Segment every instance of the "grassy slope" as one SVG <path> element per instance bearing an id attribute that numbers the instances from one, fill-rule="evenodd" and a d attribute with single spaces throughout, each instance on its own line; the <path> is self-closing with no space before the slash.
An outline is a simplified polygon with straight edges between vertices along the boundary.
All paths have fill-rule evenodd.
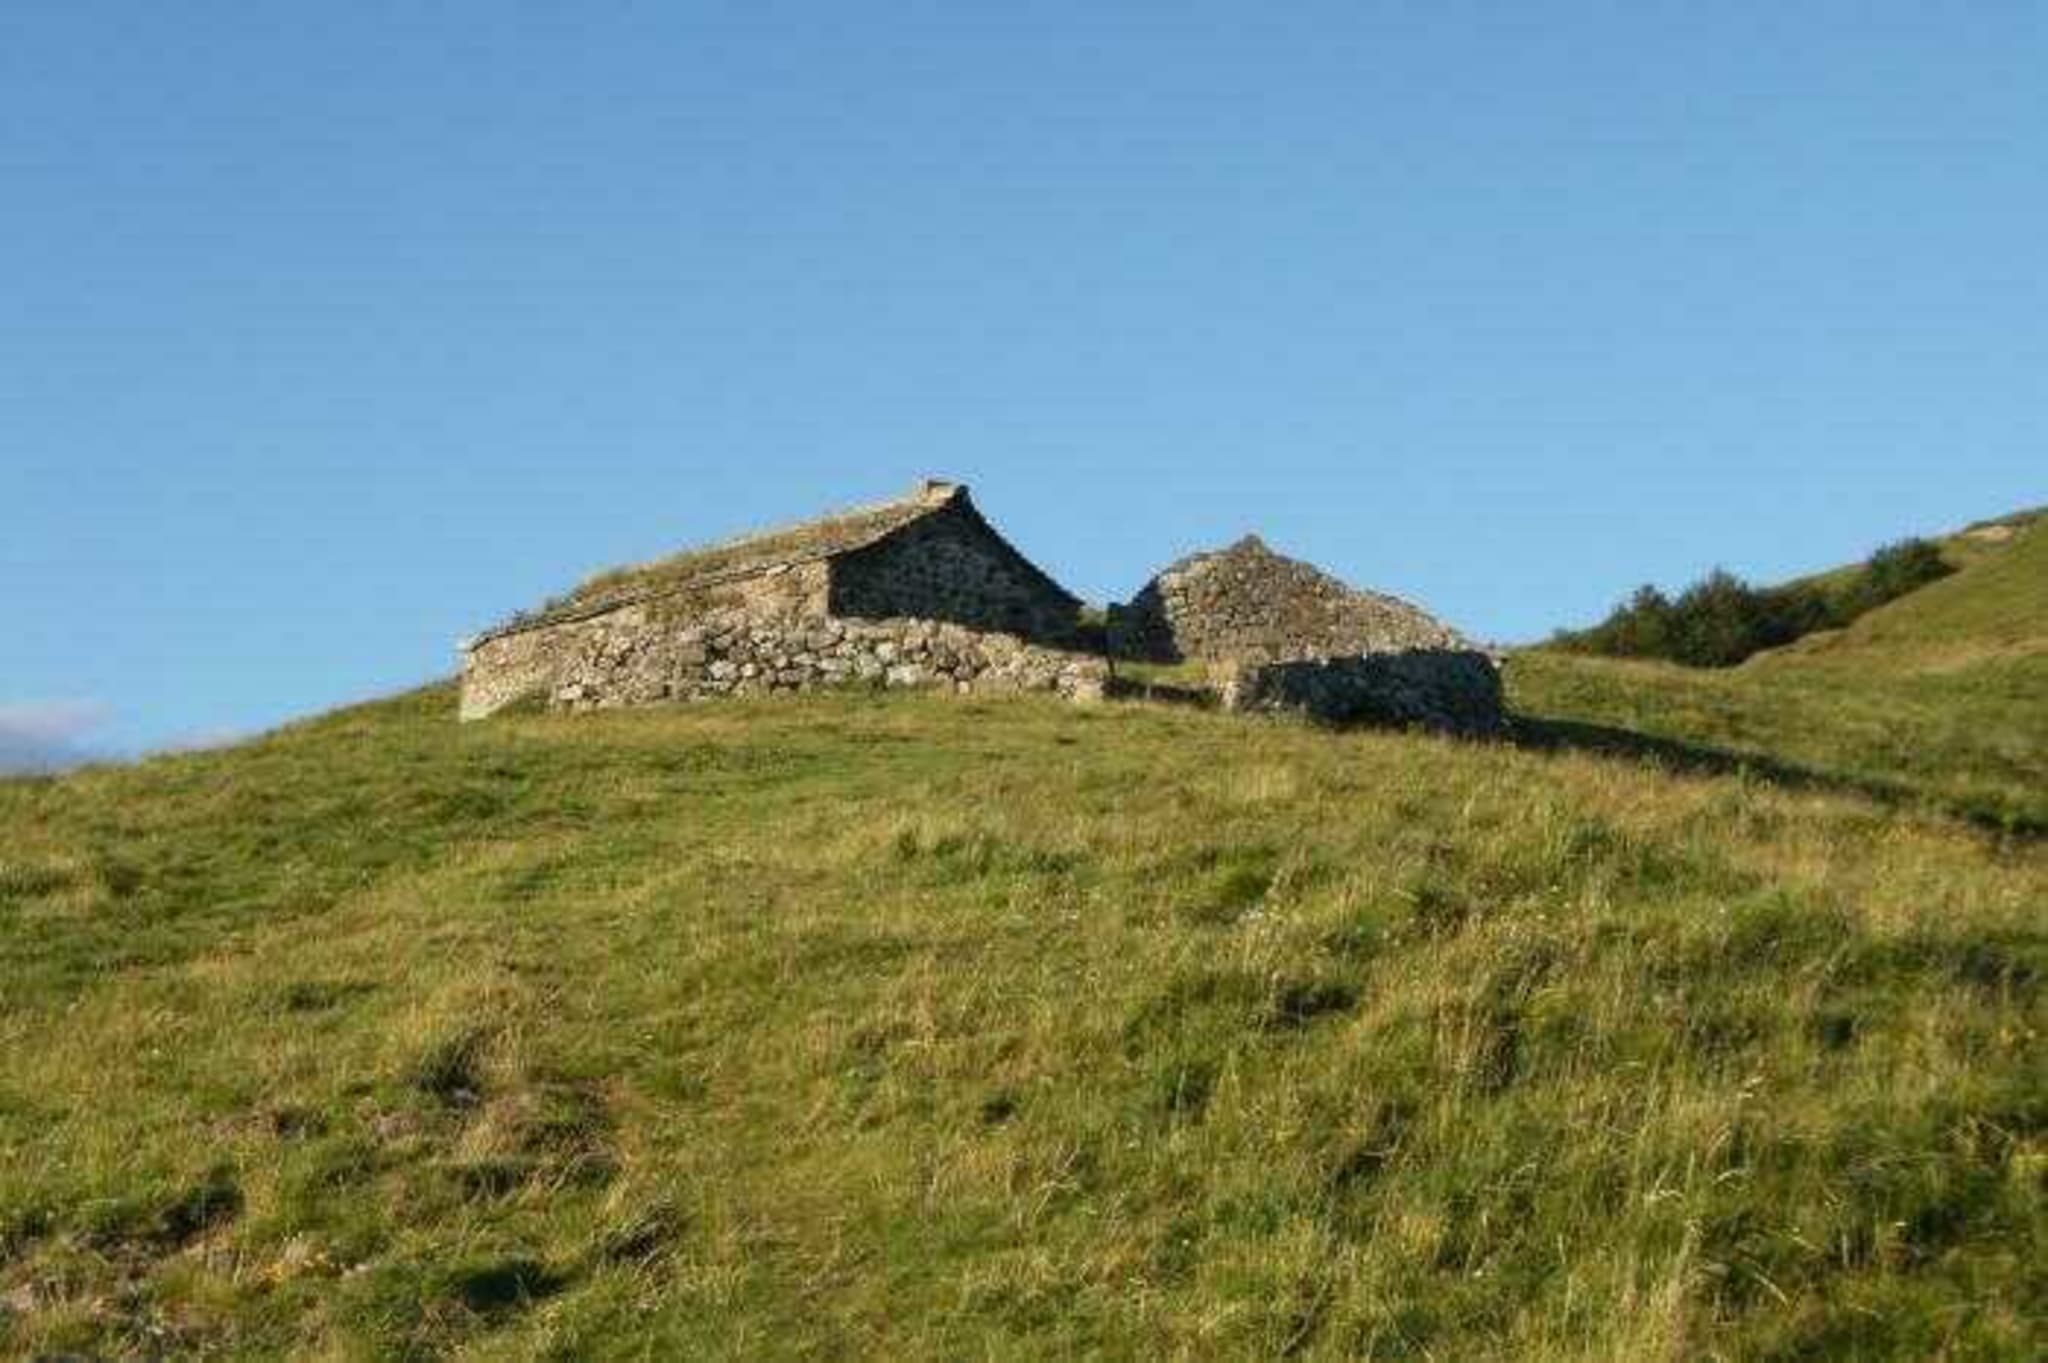
<path id="1" fill-rule="evenodd" d="M 1865 616 L 1846 630 L 1819 635 L 1721 671 L 1527 651 L 1517 656 L 1511 671 L 1517 702 L 1525 710 L 1578 725 L 1606 727 L 1694 748 L 1705 761 L 1754 757 L 1801 769 L 1820 782 L 1860 786 L 1889 800 L 1927 803 L 1994 825 L 2048 832 L 2048 522 L 2037 521 L 2006 545 L 1950 540 L 1943 549 L 1962 570 Z"/>
<path id="2" fill-rule="evenodd" d="M 515 1357 L 1216 1355 L 1334 1357 L 2038 1356 L 2042 1343 L 2044 845 L 1941 814 L 1967 796 L 2023 801 L 2027 737 L 2019 777 L 1987 763 L 1991 725 L 2042 713 L 1978 690 L 1981 661 L 1898 677 L 1927 746 L 1907 760 L 1859 737 L 1864 693 L 1822 704 L 1857 668 L 1819 656 L 1747 666 L 1716 692 L 1653 669 L 1521 659 L 1516 696 L 1559 721 L 1550 751 L 1310 729 L 1168 708 L 843 695 L 457 727 L 442 687 L 323 718 L 240 748 L 0 788 L 0 1350 Z M 1595 751 L 1597 716 L 1628 716 L 1684 754 L 1727 730 L 1818 773 L 1687 774 Z M 1923 680 L 1960 675 L 1977 723 L 1940 724 Z M 1912 787 L 1880 801 L 1842 788 L 1844 771 Z"/>

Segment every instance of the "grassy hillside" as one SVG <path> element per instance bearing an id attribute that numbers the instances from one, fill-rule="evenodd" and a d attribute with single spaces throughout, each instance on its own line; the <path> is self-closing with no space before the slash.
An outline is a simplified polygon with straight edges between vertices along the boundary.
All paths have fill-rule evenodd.
<path id="1" fill-rule="evenodd" d="M 509 1357 L 968 1356 L 1630 1357 L 2029 1356 L 2041 1345 L 2043 851 L 1936 815 L 1753 776 L 1674 776 L 1628 758 L 1257 723 L 1182 709 L 842 696 L 457 727 L 443 688 L 319 719 L 243 748 L 0 786 L 0 1351 Z"/>
<path id="2" fill-rule="evenodd" d="M 2011 538 L 1989 542 L 1969 534 L 1948 537 L 1941 544 L 1943 555 L 1962 570 L 1956 575 L 1931 584 L 1858 621 L 1845 631 L 1808 642 L 1808 647 L 1825 653 L 1877 649 L 1922 669 L 1947 669 L 1995 654 L 2048 652 L 2048 524 L 2039 513 L 2023 513 L 1997 525 L 2009 530 Z"/>
<path id="3" fill-rule="evenodd" d="M 1673 596 L 1644 584 L 1593 627 L 1555 632 L 1546 645 L 1551 650 L 1606 657 L 1672 661 L 1696 667 L 1720 668 L 1736 665 L 1764 651 L 1785 648 L 1820 632 L 1844 630 L 1878 609 L 1958 571 L 2038 519 L 2039 512 L 2021 512 L 1997 522 L 1980 523 L 1941 542 L 1912 538 L 1882 546 L 1861 562 L 1774 585 L 1754 585 L 1718 567 Z"/>
<path id="4" fill-rule="evenodd" d="M 843 695 L 457 727 L 446 687 L 349 710 L 232 750 L 0 785 L 0 1354 L 550 1357 L 2038 1358 L 2044 1350 L 2044 903 L 2044 554 L 2039 531 L 1972 553 L 1964 571 L 1830 636 L 1720 674 L 1530 652 L 1511 665 L 1517 744 L 1325 731 L 1172 707 Z"/>
<path id="5" fill-rule="evenodd" d="M 1719 672 L 1528 650 L 1510 668 L 1517 706 L 1525 712 L 1552 718 L 1576 741 L 1656 753 L 1679 766 L 1727 766 L 1741 760 L 1823 786 L 1858 789 L 1887 802 L 1928 805 L 1995 827 L 2048 833 L 2048 523 L 2026 516 L 2004 542 L 1952 536 L 1941 547 L 1959 571 L 1866 615 L 1844 630 L 1817 635 Z"/>

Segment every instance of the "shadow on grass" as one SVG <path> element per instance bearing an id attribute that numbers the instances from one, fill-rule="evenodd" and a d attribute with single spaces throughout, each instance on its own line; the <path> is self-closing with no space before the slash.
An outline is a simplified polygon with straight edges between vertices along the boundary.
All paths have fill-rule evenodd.
<path id="1" fill-rule="evenodd" d="M 1788 789 L 1855 795 L 1894 809 L 1929 809 L 1992 833 L 2029 841 L 2048 835 L 2048 820 L 1998 800 L 1959 798 L 1877 778 L 1831 772 L 1764 755 L 1730 750 L 1575 720 L 1516 715 L 1511 718 L 1507 741 L 1524 749 L 1548 752 L 1570 751 L 1653 762 L 1677 773 L 1720 776 L 1741 774 Z"/>
<path id="2" fill-rule="evenodd" d="M 2020 841 L 2036 841 L 2048 836 L 2048 817 L 1996 795 L 1955 795 L 1876 777 L 1825 770 L 1763 754 L 1722 748 L 1579 720 L 1510 713 L 1504 730 L 1479 736 L 1482 741 L 1504 741 L 1521 749 L 1544 752 L 1578 752 L 1655 764 L 1673 773 L 1712 776 L 1744 775 L 1782 788 L 1857 796 L 1890 809 L 1931 811 L 1991 834 Z M 1213 687 L 1183 681 L 1111 675 L 1105 695 L 1111 700 L 1151 702 L 1210 710 L 1220 709 L 1221 699 Z M 1384 721 L 1360 718 L 1346 721 L 1312 721 L 1334 731 L 1385 727 Z"/>
<path id="3" fill-rule="evenodd" d="M 1105 698 L 1121 701 L 1145 701 L 1213 710 L 1219 708 L 1219 698 L 1212 688 L 1191 684 L 1145 680 L 1111 674 L 1105 689 Z"/>

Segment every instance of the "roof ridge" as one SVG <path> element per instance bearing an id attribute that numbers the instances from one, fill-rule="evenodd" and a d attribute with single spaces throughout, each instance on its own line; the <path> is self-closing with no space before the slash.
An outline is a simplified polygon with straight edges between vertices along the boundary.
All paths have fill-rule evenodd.
<path id="1" fill-rule="evenodd" d="M 919 508 L 929 511 L 939 509 L 952 494 L 965 490 L 960 484 L 935 484 L 951 491 L 946 499 L 934 501 L 930 490 L 935 483 L 927 479 L 918 489 L 895 497 L 833 509 L 815 515 L 742 532 L 624 567 L 629 568 L 649 567 L 672 558 L 739 548 L 751 542 L 792 534 L 838 521 L 878 515 L 892 511 Z"/>
<path id="2" fill-rule="evenodd" d="M 707 586 L 749 578 L 778 567 L 789 567 L 836 557 L 865 548 L 930 515 L 957 504 L 970 505 L 965 484 L 927 478 L 906 495 L 832 510 L 811 517 L 748 531 L 597 573 L 563 597 L 532 612 L 523 612 L 473 637 L 472 643 L 551 625 L 577 622 L 621 608 Z M 840 523 L 874 522 L 843 538 L 789 546 L 783 551 L 749 559 L 742 556 L 749 546 L 820 532 Z M 692 572 L 686 567 L 693 558 L 713 560 Z M 613 592 L 603 592 L 601 583 L 621 578 Z M 679 570 L 674 577 L 663 578 L 663 568 Z"/>
<path id="3" fill-rule="evenodd" d="M 1463 632 L 1448 624 L 1415 602 L 1399 595 L 1371 587 L 1359 586 L 1315 562 L 1273 549 L 1261 536 L 1252 531 L 1221 547 L 1191 552 L 1162 569 L 1149 581 L 1154 582 L 1170 574 L 1187 574 L 1201 570 L 1221 561 L 1253 555 L 1263 556 L 1304 572 L 1348 597 L 1362 600 L 1422 619 L 1460 639 L 1469 638 Z"/>

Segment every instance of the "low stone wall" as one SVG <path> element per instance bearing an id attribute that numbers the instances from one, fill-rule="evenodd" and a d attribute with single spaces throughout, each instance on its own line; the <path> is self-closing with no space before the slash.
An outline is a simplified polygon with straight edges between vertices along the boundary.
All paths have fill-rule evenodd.
<path id="1" fill-rule="evenodd" d="M 975 694 L 1040 691 L 1080 700 L 1100 699 L 1106 687 L 1107 665 L 1099 658 L 1032 645 L 1014 637 L 924 619 L 854 620 L 767 617 L 743 611 L 716 613 L 685 622 L 651 619 L 637 608 L 589 620 L 486 640 L 468 654 L 464 674 L 462 717 L 476 719 L 516 700 L 538 695 L 554 708 L 587 710 L 844 685 L 935 687 Z"/>
<path id="2" fill-rule="evenodd" d="M 1421 726 L 1469 735 L 1498 734 L 1505 726 L 1501 683 L 1493 658 L 1477 650 L 1424 648 L 1347 657 L 1244 664 L 1225 670 L 1220 690 L 1222 707 L 1234 711 L 1294 711 L 1331 724 L 1364 722 Z"/>
<path id="3" fill-rule="evenodd" d="M 485 636 L 464 649 L 458 716 L 462 721 L 478 720 L 519 701 L 550 695 L 563 660 L 575 651 L 578 641 L 593 627 L 584 621 L 527 628 Z M 639 608 L 628 608 L 638 615 Z"/>

